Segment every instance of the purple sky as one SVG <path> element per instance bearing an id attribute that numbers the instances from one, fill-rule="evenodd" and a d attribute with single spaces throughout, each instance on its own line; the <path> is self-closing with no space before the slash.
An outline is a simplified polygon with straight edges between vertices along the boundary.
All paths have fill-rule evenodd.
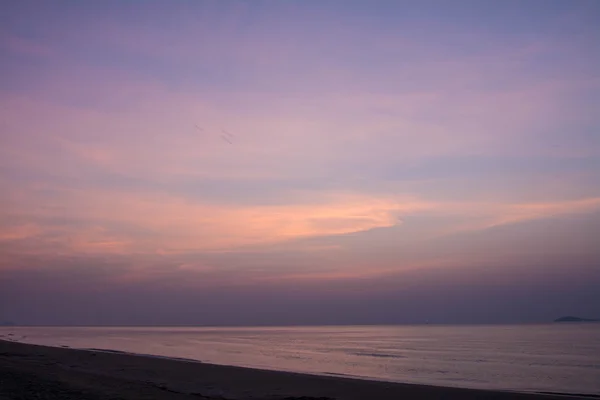
<path id="1" fill-rule="evenodd" d="M 291 0 L 287 1 L 24 1 L 4 1 L 0 13 L 0 319 L 30 324 L 305 324 L 435 322 L 543 322 L 567 314 L 600 318 L 600 43 L 600 2 L 594 0 L 454 1 Z"/>

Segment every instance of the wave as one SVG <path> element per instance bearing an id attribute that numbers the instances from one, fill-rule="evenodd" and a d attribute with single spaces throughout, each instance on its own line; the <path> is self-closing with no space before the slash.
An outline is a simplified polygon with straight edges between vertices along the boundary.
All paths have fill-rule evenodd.
<path id="1" fill-rule="evenodd" d="M 360 352 L 354 352 L 350 354 L 361 356 L 366 356 L 384 358 L 407 358 L 406 356 L 390 354 L 386 353 L 380 353 Z"/>

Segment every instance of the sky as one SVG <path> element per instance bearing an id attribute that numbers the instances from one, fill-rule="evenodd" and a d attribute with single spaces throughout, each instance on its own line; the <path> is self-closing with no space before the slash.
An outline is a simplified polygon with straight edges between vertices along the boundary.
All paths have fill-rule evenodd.
<path id="1" fill-rule="evenodd" d="M 600 318 L 600 22 L 600 2 L 580 0 L 386 1 L 382 0 L 52 1 L 6 0 L 0 9 L 0 319 L 25 324 L 126 325 L 239 325 L 547 322 L 564 315 Z"/>

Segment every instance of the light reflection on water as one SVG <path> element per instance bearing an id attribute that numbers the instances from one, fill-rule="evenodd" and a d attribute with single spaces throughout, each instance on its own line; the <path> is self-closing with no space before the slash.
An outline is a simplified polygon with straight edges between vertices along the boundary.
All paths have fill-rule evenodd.
<path id="1" fill-rule="evenodd" d="M 0 335 L 13 334 L 12 338 L 31 343 L 80 348 L 98 348 L 172 357 L 194 359 L 212 363 L 321 374 L 343 375 L 401 382 L 514 390 L 600 394 L 600 324 L 556 324 L 552 325 L 470 326 L 355 326 L 333 327 L 263 327 L 241 328 L 149 327 L 0 327 Z"/>

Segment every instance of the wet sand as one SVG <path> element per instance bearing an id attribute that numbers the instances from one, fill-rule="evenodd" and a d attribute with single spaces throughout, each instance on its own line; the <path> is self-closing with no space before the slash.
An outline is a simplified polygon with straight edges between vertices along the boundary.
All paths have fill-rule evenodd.
<path id="1" fill-rule="evenodd" d="M 323 400 L 328 399 L 347 400 L 370 399 L 489 399 L 493 400 L 514 399 L 544 400 L 574 398 L 581 397 L 544 394 L 503 392 L 381 382 L 328 376 L 320 376 L 209 364 L 198 362 L 132 355 L 125 353 L 50 347 L 0 340 L 0 400 L 41 399 L 57 400 L 114 399 L 154 399 L 158 400 L 199 399 Z"/>

